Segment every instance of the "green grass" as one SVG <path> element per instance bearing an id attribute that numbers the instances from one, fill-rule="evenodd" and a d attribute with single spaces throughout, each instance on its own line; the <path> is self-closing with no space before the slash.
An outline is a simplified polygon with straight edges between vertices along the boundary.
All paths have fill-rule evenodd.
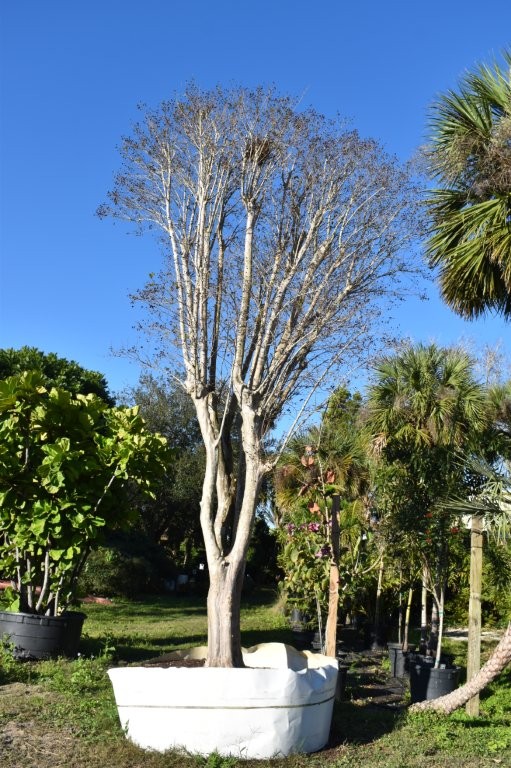
<path id="1" fill-rule="evenodd" d="M 4 768 L 182 768 L 297 768 L 477 768 L 511 767 L 511 671 L 506 672 L 481 698 L 481 718 L 471 719 L 462 710 L 449 717 L 427 714 L 413 716 L 374 706 L 356 696 L 357 675 L 354 667 L 347 689 L 347 699 L 335 707 L 331 744 L 327 750 L 311 756 L 298 755 L 285 759 L 245 762 L 216 755 L 202 758 L 171 753 L 161 754 L 141 751 L 127 741 L 120 727 L 106 670 L 114 664 L 141 660 L 175 648 L 205 643 L 206 637 L 206 614 L 203 600 L 185 595 L 136 601 L 117 601 L 111 605 L 86 605 L 87 616 L 80 659 L 19 664 L 5 650 L 0 657 L 0 765 Z M 283 616 L 273 608 L 274 595 L 267 591 L 246 599 L 242 613 L 243 644 L 247 646 L 266 641 L 292 642 L 292 635 Z M 464 663 L 464 644 L 452 642 L 446 650 L 456 653 L 458 662 Z M 491 645 L 486 645 L 485 654 L 490 653 Z"/>

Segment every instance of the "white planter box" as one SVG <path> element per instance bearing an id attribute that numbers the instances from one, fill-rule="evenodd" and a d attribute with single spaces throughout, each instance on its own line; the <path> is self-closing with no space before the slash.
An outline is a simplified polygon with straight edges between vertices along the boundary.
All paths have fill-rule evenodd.
<path id="1" fill-rule="evenodd" d="M 277 643 L 259 645 L 244 652 L 244 661 L 248 667 L 243 669 L 130 667 L 109 670 L 122 727 L 133 742 L 144 748 L 153 750 L 184 749 L 192 753 L 207 755 L 215 751 L 222 755 L 256 759 L 288 755 L 295 752 L 314 752 L 324 746 L 328 740 L 339 664 L 335 659 L 307 652 L 301 653 L 290 647 Z M 193 649 L 185 654 L 197 658 L 204 658 L 204 649 Z"/>

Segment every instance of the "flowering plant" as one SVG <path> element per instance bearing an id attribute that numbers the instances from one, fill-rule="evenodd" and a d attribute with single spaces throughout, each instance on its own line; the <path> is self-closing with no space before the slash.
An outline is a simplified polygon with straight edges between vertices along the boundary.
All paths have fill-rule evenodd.
<path id="1" fill-rule="evenodd" d="M 290 603 L 311 615 L 315 615 L 318 599 L 321 606 L 325 606 L 328 591 L 330 562 L 331 558 L 330 529 L 325 509 L 323 514 L 317 503 L 309 504 L 305 503 L 291 515 L 280 529 L 281 551 L 279 557 L 279 564 L 284 574 L 283 584 Z"/>

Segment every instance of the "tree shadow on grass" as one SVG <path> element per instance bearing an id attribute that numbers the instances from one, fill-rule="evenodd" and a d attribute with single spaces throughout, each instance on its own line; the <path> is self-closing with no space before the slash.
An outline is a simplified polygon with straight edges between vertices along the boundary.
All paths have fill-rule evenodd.
<path id="1" fill-rule="evenodd" d="M 329 743 L 329 748 L 334 748 L 346 744 L 368 744 L 393 731 L 403 721 L 403 712 L 396 709 L 372 706 L 370 704 L 363 706 L 349 702 L 336 702 L 334 712 Z"/>

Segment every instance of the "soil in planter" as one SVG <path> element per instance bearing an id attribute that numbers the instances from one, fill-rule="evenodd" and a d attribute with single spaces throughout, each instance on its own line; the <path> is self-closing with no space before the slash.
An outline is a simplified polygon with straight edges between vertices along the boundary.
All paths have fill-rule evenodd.
<path id="1" fill-rule="evenodd" d="M 172 658 L 168 655 L 163 655 L 163 656 L 140 663 L 138 663 L 134 666 L 166 668 L 176 667 L 185 668 L 199 668 L 205 666 L 205 659 L 186 659 Z"/>

